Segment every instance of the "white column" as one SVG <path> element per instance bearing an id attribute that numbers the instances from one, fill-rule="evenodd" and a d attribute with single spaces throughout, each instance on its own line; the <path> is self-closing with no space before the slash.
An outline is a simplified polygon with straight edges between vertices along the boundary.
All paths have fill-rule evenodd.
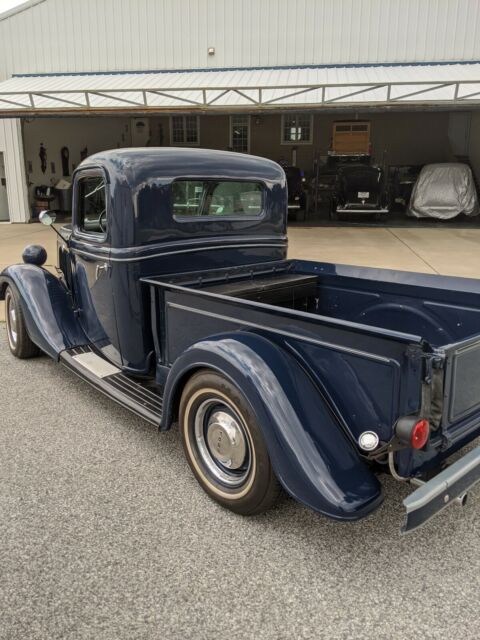
<path id="1" fill-rule="evenodd" d="M 23 146 L 21 124 L 20 119 L 10 118 L 0 119 L 0 150 L 3 154 L 4 158 L 7 193 L 10 222 L 28 222 L 30 218 Z"/>

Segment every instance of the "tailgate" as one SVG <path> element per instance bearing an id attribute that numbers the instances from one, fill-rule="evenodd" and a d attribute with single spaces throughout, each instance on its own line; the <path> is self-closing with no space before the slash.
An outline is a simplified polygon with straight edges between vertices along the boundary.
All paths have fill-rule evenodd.
<path id="1" fill-rule="evenodd" d="M 480 411 L 480 337 L 476 336 L 468 340 L 448 346 L 445 350 L 446 359 L 445 378 L 443 424 L 447 426 L 460 421 L 475 413 Z"/>

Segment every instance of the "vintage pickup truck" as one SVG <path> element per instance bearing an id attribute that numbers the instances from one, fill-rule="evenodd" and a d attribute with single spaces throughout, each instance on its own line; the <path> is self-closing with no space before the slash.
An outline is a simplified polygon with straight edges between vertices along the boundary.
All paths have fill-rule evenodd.
<path id="1" fill-rule="evenodd" d="M 12 353 L 21 359 L 46 353 L 118 403 L 165 430 L 178 423 L 187 460 L 201 487 L 222 505 L 240 514 L 254 514 L 271 507 L 281 487 L 302 503 L 333 519 L 354 521 L 372 513 L 384 500 L 378 476 L 383 472 L 417 487 L 404 501 L 407 513 L 403 531 L 415 529 L 449 504 L 465 502 L 466 492 L 480 477 L 480 447 L 472 449 L 448 467 L 446 459 L 480 435 L 480 281 L 287 259 L 287 194 L 284 170 L 267 159 L 219 151 L 164 148 L 115 150 L 91 156 L 78 167 L 74 176 L 72 226 L 58 231 L 58 277 L 43 268 L 47 254 L 41 246 L 26 247 L 22 264 L 10 266 L 0 275 L 0 295 L 6 302 L 7 336 Z M 54 215 L 44 211 L 41 222 L 52 224 Z"/>

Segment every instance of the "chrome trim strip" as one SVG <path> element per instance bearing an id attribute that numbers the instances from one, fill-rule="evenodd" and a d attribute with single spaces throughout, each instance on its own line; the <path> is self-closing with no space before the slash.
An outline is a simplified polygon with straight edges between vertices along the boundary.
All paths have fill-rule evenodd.
<path id="1" fill-rule="evenodd" d="M 375 209 L 361 208 L 360 206 L 357 208 L 337 208 L 336 211 L 338 213 L 370 213 L 374 214 L 379 213 L 389 213 L 389 209 Z"/>
<path id="2" fill-rule="evenodd" d="M 289 338 L 299 339 L 299 340 L 327 348 L 333 350 L 354 355 L 390 365 L 395 364 L 393 361 L 385 357 L 327 342 L 314 338 L 284 330 L 265 326 L 253 322 L 241 320 L 236 318 L 202 310 L 171 302 L 167 302 L 167 307 L 170 307 L 204 316 L 232 322 L 240 325 L 257 329 L 270 331 Z"/>
<path id="3" fill-rule="evenodd" d="M 95 254 L 76 248 L 71 249 L 72 253 L 97 259 L 101 259 L 106 261 L 124 263 L 148 260 L 153 258 L 174 255 L 189 253 L 193 253 L 202 251 L 231 248 L 287 248 L 288 242 L 280 242 L 278 243 L 261 243 L 239 244 L 234 244 L 214 245 L 197 247 L 172 251 L 161 252 L 144 256 L 138 256 L 126 258 L 118 258 L 101 254 Z"/>

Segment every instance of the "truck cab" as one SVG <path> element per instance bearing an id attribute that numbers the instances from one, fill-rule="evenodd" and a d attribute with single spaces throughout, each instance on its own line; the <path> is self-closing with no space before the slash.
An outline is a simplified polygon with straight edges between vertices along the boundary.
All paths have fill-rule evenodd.
<path id="1" fill-rule="evenodd" d="M 285 179 L 281 168 L 275 163 L 242 155 L 200 150 L 167 148 L 160 150 L 125 150 L 92 156 L 76 170 L 74 177 L 72 231 L 63 269 L 75 273 L 72 287 L 80 323 L 88 339 L 113 363 L 132 374 L 147 375 L 154 370 L 154 346 L 151 328 L 150 303 L 140 278 L 155 275 L 207 270 L 220 265 L 237 266 L 286 258 Z"/>
<path id="2" fill-rule="evenodd" d="M 450 503 L 464 503 L 467 489 L 480 479 L 480 447 L 443 470 L 450 456 L 480 435 L 480 281 L 287 259 L 287 187 L 284 169 L 269 160 L 241 154 L 198 149 L 152 148 L 117 150 L 97 154 L 82 162 L 74 174 L 72 226 L 58 231 L 59 277 L 43 269 L 47 253 L 40 247 L 26 247 L 23 264 L 9 266 L 0 276 L 0 296 L 6 300 L 7 334 L 13 356 L 34 357 L 43 351 L 99 390 L 164 431 L 178 423 L 187 462 L 203 489 L 220 504 L 244 516 L 260 512 L 272 505 L 281 488 L 316 511 L 337 520 L 357 520 L 376 510 L 384 498 L 379 478 L 383 472 L 418 487 L 405 501 L 405 532 L 417 528 Z M 55 217 L 46 211 L 41 220 L 50 225 Z"/>

